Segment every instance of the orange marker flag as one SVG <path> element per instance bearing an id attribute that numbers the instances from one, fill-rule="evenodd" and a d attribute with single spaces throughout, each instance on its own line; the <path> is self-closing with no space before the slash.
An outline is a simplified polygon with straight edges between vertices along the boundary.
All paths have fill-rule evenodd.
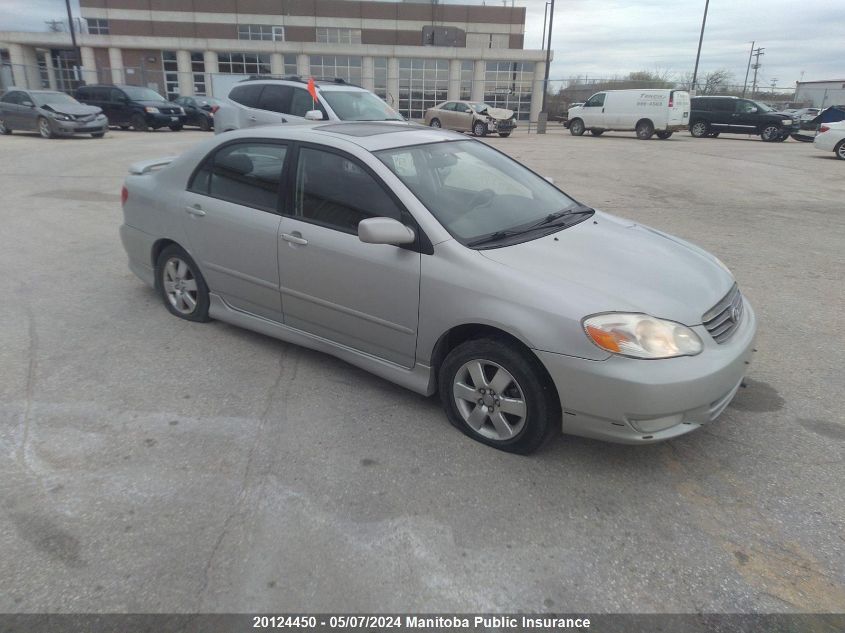
<path id="1" fill-rule="evenodd" d="M 317 100 L 317 96 L 315 84 L 313 77 L 308 80 L 307 89 L 313 100 L 315 103 Z"/>

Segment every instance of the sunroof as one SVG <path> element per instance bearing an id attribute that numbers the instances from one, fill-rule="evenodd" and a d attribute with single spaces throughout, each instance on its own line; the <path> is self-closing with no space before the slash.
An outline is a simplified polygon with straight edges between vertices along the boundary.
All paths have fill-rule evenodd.
<path id="1" fill-rule="evenodd" d="M 317 127 L 314 129 L 336 133 L 359 137 L 363 137 L 389 133 L 408 131 L 413 131 L 416 127 L 409 125 L 403 125 L 395 123 L 371 122 L 347 122 L 345 123 L 334 123 Z"/>

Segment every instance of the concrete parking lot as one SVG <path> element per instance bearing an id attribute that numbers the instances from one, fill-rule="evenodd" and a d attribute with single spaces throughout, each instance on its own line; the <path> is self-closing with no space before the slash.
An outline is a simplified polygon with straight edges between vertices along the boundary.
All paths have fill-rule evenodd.
<path id="1" fill-rule="evenodd" d="M 25 133 L 0 138 L 0 581 L 0 612 L 376 611 L 689 612 L 842 611 L 845 606 L 845 292 L 845 210 L 842 186 L 845 164 L 802 143 L 765 144 L 754 138 L 693 139 L 686 133 L 644 143 L 627 134 L 575 138 L 556 126 L 550 134 L 490 139 L 585 203 L 689 239 L 716 254 L 731 268 L 760 317 L 759 349 L 746 385 L 717 423 L 660 446 L 630 447 L 560 436 L 531 458 L 504 454 L 472 441 L 450 427 L 436 399 L 418 396 L 329 357 L 217 322 L 193 325 L 170 316 L 155 294 L 128 271 L 117 231 L 121 218 L 119 191 L 129 162 L 177 153 L 208 135 L 196 131 L 141 133 L 112 131 L 103 139 L 46 140 Z"/>

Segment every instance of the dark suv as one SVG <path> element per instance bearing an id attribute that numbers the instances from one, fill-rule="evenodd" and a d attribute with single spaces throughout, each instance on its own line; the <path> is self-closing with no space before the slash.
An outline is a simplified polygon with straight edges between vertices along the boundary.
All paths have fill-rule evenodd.
<path id="1" fill-rule="evenodd" d="M 692 98 L 689 129 L 694 137 L 701 138 L 709 136 L 716 137 L 721 133 L 759 135 L 763 141 L 770 142 L 784 141 L 789 135 L 798 131 L 800 123 L 788 114 L 778 112 L 766 105 L 752 100 L 728 96 L 699 96 Z"/>
<path id="2" fill-rule="evenodd" d="M 175 131 L 181 130 L 186 120 L 185 110 L 178 105 L 168 102 L 156 92 L 145 87 L 122 85 L 88 85 L 77 88 L 76 97 L 82 103 L 100 107 L 106 115 L 111 125 L 117 125 L 122 129 L 127 129 L 131 126 L 136 130 L 142 131 L 167 127 Z"/>

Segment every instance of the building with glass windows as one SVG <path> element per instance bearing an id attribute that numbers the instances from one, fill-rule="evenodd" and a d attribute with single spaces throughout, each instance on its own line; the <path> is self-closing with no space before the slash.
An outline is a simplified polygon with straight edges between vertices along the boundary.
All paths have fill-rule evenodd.
<path id="1" fill-rule="evenodd" d="M 116 83 L 148 86 L 169 97 L 196 95 L 225 96 L 238 76 L 277 75 L 341 79 L 373 90 L 406 116 L 419 119 L 427 108 L 446 99 L 482 100 L 516 111 L 519 119 L 537 120 L 542 99 L 545 51 L 523 49 L 526 9 L 516 6 L 351 0 L 81 0 L 82 32 L 78 35 L 79 51 L 71 49 L 69 32 L 0 32 L 0 87 L 12 85 L 73 91 L 80 83 Z"/>

